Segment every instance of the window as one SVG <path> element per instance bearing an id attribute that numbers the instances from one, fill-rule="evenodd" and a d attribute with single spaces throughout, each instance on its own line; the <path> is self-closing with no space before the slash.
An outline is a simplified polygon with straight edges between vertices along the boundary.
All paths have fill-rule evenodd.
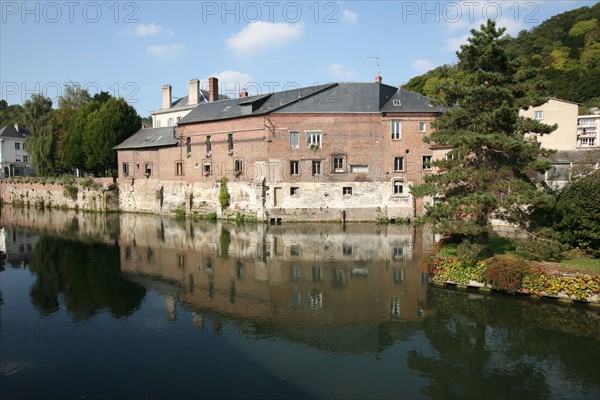
<path id="1" fill-rule="evenodd" d="M 535 111 L 534 116 L 535 119 L 537 120 L 541 120 L 544 118 L 544 114 L 543 111 Z"/>
<path id="2" fill-rule="evenodd" d="M 433 169 L 432 162 L 432 156 L 423 156 L 423 170 L 431 170 Z"/>
<path id="3" fill-rule="evenodd" d="M 179 115 L 176 119 L 177 123 L 180 121 L 181 117 Z"/>
<path id="4" fill-rule="evenodd" d="M 343 244 L 342 248 L 343 252 L 343 255 L 348 256 L 352 255 L 353 251 L 353 247 L 351 245 L 347 244 Z"/>
<path id="5" fill-rule="evenodd" d="M 400 140 L 401 138 L 401 121 L 397 120 L 392 120 L 391 123 L 391 134 L 392 140 Z"/>
<path id="6" fill-rule="evenodd" d="M 203 172 L 205 176 L 209 176 L 211 173 L 211 165 L 210 161 L 205 161 L 203 167 Z"/>
<path id="7" fill-rule="evenodd" d="M 148 177 L 152 175 L 152 163 L 146 163 L 145 166 L 145 173 L 146 177 Z"/>
<path id="8" fill-rule="evenodd" d="M 234 162 L 234 171 L 236 175 L 238 175 L 242 173 L 243 169 L 243 161 L 240 159 L 236 159 Z"/>
<path id="9" fill-rule="evenodd" d="M 393 191 L 394 195 L 402 195 L 404 192 L 404 182 L 399 180 L 397 180 L 393 182 Z"/>
<path id="10" fill-rule="evenodd" d="M 17 162 L 21 162 L 21 158 L 20 157 L 16 157 L 15 161 Z"/>
<path id="11" fill-rule="evenodd" d="M 177 161 L 176 164 L 176 175 L 179 176 L 183 175 L 183 161 Z"/>
<path id="12" fill-rule="evenodd" d="M 187 137 L 186 140 L 186 150 L 188 155 L 191 155 L 191 137 Z"/>
<path id="13" fill-rule="evenodd" d="M 426 132 L 426 122 L 424 121 L 420 121 L 419 124 L 419 132 L 423 133 Z"/>
<path id="14" fill-rule="evenodd" d="M 129 175 L 129 163 L 125 163 L 125 161 L 122 165 L 122 169 L 124 177 Z"/>
<path id="15" fill-rule="evenodd" d="M 168 121 L 168 126 L 172 126 L 173 124 L 173 118 L 169 118 Z"/>
<path id="16" fill-rule="evenodd" d="M 312 163 L 312 175 L 316 176 L 317 175 L 321 175 L 321 161 L 315 160 L 313 160 Z"/>
<path id="17" fill-rule="evenodd" d="M 403 171 L 404 169 L 404 158 L 402 157 L 395 157 L 394 160 L 394 171 L 398 172 L 399 171 Z"/>
<path id="18" fill-rule="evenodd" d="M 343 195 L 352 195 L 352 187 L 343 187 Z"/>
<path id="19" fill-rule="evenodd" d="M 322 281 L 322 270 L 321 266 L 313 266 L 312 269 L 312 278 L 313 282 L 317 283 Z"/>
<path id="20" fill-rule="evenodd" d="M 230 133 L 228 135 L 227 145 L 228 143 L 228 151 L 231 152 L 233 151 L 233 135 L 234 134 Z"/>
<path id="21" fill-rule="evenodd" d="M 581 141 L 581 145 L 584 146 L 594 146 L 595 140 L 595 138 L 582 138 Z"/>
<path id="22" fill-rule="evenodd" d="M 290 162 L 290 175 L 299 175 L 299 161 L 293 160 L 291 161 Z"/>
<path id="23" fill-rule="evenodd" d="M 313 147 L 321 149 L 321 132 L 307 132 L 307 147 L 309 148 Z"/>
<path id="24" fill-rule="evenodd" d="M 290 195 L 293 196 L 297 196 L 299 193 L 299 188 L 297 187 L 291 187 L 290 190 Z"/>
<path id="25" fill-rule="evenodd" d="M 299 133 L 297 132 L 290 132 L 290 148 L 299 148 Z"/>
<path id="26" fill-rule="evenodd" d="M 351 165 L 350 168 L 350 172 L 353 173 L 368 173 L 368 165 Z"/>
<path id="27" fill-rule="evenodd" d="M 404 258 L 403 253 L 403 248 L 400 246 L 394 246 L 392 249 L 392 259 L 395 260 L 401 260 Z"/>
<path id="28" fill-rule="evenodd" d="M 206 149 L 207 153 L 210 153 L 212 148 L 211 143 L 211 137 L 209 134 L 206 138 Z"/>
<path id="29" fill-rule="evenodd" d="M 21 144 L 20 142 L 16 142 L 15 145 L 15 150 L 20 150 L 21 148 Z"/>
<path id="30" fill-rule="evenodd" d="M 582 126 L 590 126 L 594 125 L 594 119 L 580 119 L 579 121 L 579 125 Z"/>
<path id="31" fill-rule="evenodd" d="M 28 155 L 23 155 L 23 162 L 28 162 Z"/>
<path id="32" fill-rule="evenodd" d="M 335 156 L 333 160 L 334 172 L 335 173 L 341 173 L 345 172 L 344 164 L 344 157 L 342 156 Z"/>

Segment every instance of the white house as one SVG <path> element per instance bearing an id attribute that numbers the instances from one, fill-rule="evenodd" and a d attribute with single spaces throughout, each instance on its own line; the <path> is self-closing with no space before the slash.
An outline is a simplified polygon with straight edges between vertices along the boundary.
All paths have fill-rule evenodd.
<path id="1" fill-rule="evenodd" d="M 0 129 L 0 177 L 23 176 L 33 173 L 30 157 L 25 150 L 25 141 L 31 134 L 25 127 L 15 124 L 13 125 L 8 125 Z"/>

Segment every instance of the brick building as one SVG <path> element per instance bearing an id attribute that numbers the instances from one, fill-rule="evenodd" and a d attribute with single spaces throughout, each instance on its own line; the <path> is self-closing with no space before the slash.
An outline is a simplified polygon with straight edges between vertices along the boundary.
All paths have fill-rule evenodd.
<path id="1" fill-rule="evenodd" d="M 433 172 L 430 163 L 434 152 L 422 139 L 431 132 L 431 122 L 445 109 L 431 104 L 430 99 L 397 87 L 385 85 L 378 76 L 374 83 L 334 83 L 252 96 L 243 91 L 239 98 L 213 101 L 199 104 L 179 121 L 176 127 L 143 129 L 116 147 L 118 151 L 121 205 L 125 211 L 170 212 L 177 208 L 200 213 L 219 210 L 218 196 L 221 176 L 227 178 L 232 202 L 225 212 L 251 214 L 260 219 L 271 218 L 285 220 L 372 220 L 379 218 L 409 218 L 424 211 L 422 201 L 411 196 L 409 186 L 422 182 L 424 175 Z M 218 99 L 218 81 L 211 77 L 209 99 Z"/>

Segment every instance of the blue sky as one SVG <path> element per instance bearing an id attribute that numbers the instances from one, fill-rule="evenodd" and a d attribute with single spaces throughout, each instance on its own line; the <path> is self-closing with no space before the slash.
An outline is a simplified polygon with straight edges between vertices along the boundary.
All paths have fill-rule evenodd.
<path id="1" fill-rule="evenodd" d="M 29 2 L 2 0 L 0 4 L 0 97 L 10 104 L 22 103 L 38 91 L 56 100 L 65 82 L 77 82 L 93 94 L 101 90 L 126 98 L 143 117 L 160 108 L 162 84 L 172 84 L 174 98 L 187 95 L 187 82 L 194 78 L 201 79 L 203 87 L 208 76 L 217 76 L 223 85 L 220 91 L 235 97 L 244 86 L 253 94 L 336 81 L 371 82 L 379 72 L 385 84 L 400 85 L 434 67 L 456 61 L 456 52 L 467 39 L 470 29 L 478 27 L 487 17 L 495 19 L 513 35 L 524 29 L 529 30 L 554 15 L 580 7 L 594 5 L 597 1 L 284 1 L 227 2 L 217 1 L 81 1 Z"/>

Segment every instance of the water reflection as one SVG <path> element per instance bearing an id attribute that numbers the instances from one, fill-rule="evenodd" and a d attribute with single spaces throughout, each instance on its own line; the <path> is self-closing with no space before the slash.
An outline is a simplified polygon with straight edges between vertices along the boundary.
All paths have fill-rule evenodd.
<path id="1" fill-rule="evenodd" d="M 105 310 L 114 318 L 127 319 L 143 333 L 143 349 L 124 362 L 120 347 L 111 369 L 102 372 L 110 376 L 145 363 L 152 355 L 146 348 L 170 348 L 173 352 L 161 352 L 161 362 L 170 366 L 178 393 L 193 394 L 198 377 L 182 382 L 180 377 L 197 368 L 199 353 L 207 366 L 205 384 L 229 385 L 227 378 L 208 366 L 218 364 L 226 352 L 237 351 L 231 360 L 245 368 L 229 366 L 243 379 L 251 381 L 270 376 L 286 376 L 286 386 L 277 394 L 310 397 L 447 398 L 568 397 L 597 398 L 600 391 L 597 372 L 600 355 L 600 317 L 597 311 L 522 300 L 509 296 L 490 296 L 428 288 L 427 279 L 418 266 L 422 257 L 430 248 L 432 237 L 428 229 L 400 226 L 313 224 L 281 226 L 197 223 L 156 216 L 81 214 L 71 212 L 44 212 L 4 207 L 0 219 L 8 267 L 27 268 L 35 275 L 29 290 L 30 300 L 40 317 L 52 318 L 65 309 L 74 321 L 96 320 Z M 14 376 L 35 374 L 34 368 L 13 369 L 10 358 L 0 365 Z M 307 360 L 305 353 L 320 361 L 304 368 L 302 375 L 291 373 Z M 153 392 L 158 397 L 170 397 L 176 393 L 158 385 Z M 143 394 L 128 389 L 122 392 L 137 398 Z M 176 353 L 174 342 L 183 349 L 201 349 Z M 152 388 L 158 381 L 141 383 Z M 323 376 L 328 376 L 330 385 L 323 382 Z M 95 388 L 97 396 L 105 389 Z"/>

